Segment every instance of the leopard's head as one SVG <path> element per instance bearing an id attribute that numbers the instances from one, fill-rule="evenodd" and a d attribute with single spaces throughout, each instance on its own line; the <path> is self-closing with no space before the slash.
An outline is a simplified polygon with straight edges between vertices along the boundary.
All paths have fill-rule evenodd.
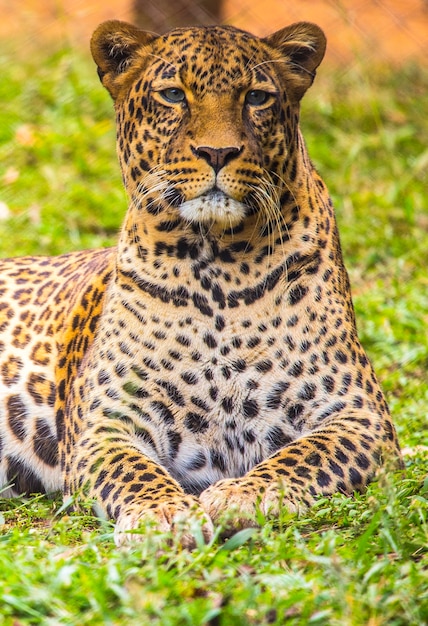
<path id="1" fill-rule="evenodd" d="M 93 35 L 91 47 L 101 80 L 114 99 L 117 116 L 118 150 L 124 182 L 131 203 L 170 226 L 181 221 L 199 224 L 217 224 L 224 228 L 234 227 L 270 203 L 279 203 L 281 190 L 290 188 L 296 175 L 296 155 L 301 143 L 298 127 L 299 101 L 311 83 L 325 50 L 325 36 L 318 26 L 305 22 L 294 24 L 262 39 L 228 26 L 180 28 L 158 37 L 117 20 L 101 24 Z"/>

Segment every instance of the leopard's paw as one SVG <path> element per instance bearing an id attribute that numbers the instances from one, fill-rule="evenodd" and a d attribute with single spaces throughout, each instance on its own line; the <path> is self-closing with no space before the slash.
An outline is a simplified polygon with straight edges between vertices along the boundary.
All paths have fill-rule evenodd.
<path id="1" fill-rule="evenodd" d="M 162 500 L 144 507 L 134 505 L 133 509 L 128 509 L 121 514 L 116 522 L 114 536 L 116 545 L 120 546 L 143 540 L 145 536 L 144 527 L 149 525 L 153 528 L 162 533 L 172 532 L 177 538 L 182 547 L 192 549 L 196 547 L 201 537 L 205 542 L 209 542 L 213 535 L 213 525 L 209 517 L 196 499 L 190 496 L 184 496 L 179 499 Z"/>
<path id="2" fill-rule="evenodd" d="M 287 498 L 279 485 L 266 485 L 263 481 L 251 480 L 244 478 L 221 480 L 208 488 L 200 495 L 200 502 L 203 508 L 210 517 L 214 523 L 220 523 L 224 528 L 224 535 L 227 536 L 243 528 L 259 526 L 261 520 L 278 517 L 281 509 L 285 508 L 291 512 L 296 512 L 298 508 L 292 499 Z"/>

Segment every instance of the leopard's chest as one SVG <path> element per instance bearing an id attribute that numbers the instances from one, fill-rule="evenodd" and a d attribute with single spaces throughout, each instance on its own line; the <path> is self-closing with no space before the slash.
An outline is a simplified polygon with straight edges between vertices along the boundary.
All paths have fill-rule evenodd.
<path id="1" fill-rule="evenodd" d="M 195 368 L 176 371 L 178 376 L 170 376 L 167 385 L 160 385 L 167 392 L 162 401 L 174 415 L 174 422 L 164 430 L 166 446 L 162 461 L 185 488 L 196 492 L 223 477 L 240 476 L 281 447 L 298 437 L 302 429 L 302 425 L 293 413 L 292 418 L 286 408 L 291 408 L 290 384 L 284 380 L 284 372 L 265 355 L 263 359 L 255 361 L 243 358 L 235 358 L 232 353 L 230 359 L 217 356 Z"/>
<path id="2" fill-rule="evenodd" d="M 101 365 L 115 351 L 115 395 L 121 399 L 116 404 L 119 412 L 131 418 L 144 451 L 153 454 L 189 492 L 197 492 L 223 477 L 239 476 L 280 448 L 300 436 L 304 428 L 304 405 L 299 395 L 307 365 L 296 344 L 300 330 L 290 328 L 289 319 L 279 313 L 280 308 L 271 303 L 256 311 L 220 313 L 209 319 L 188 315 L 171 314 L 168 309 L 145 310 L 141 315 L 145 322 L 143 332 L 130 320 L 104 342 L 109 348 L 98 354 L 97 360 Z"/>

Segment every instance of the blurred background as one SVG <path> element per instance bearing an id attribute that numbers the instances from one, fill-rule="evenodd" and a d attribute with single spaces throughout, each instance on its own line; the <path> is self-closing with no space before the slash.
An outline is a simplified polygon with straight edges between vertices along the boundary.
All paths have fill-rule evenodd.
<path id="1" fill-rule="evenodd" d="M 170 27 L 193 24 L 227 23 L 250 31 L 258 35 L 265 35 L 294 21 L 303 20 L 316 22 L 326 31 L 329 44 L 326 60 L 333 64 L 351 64 L 355 61 L 388 62 L 399 64 L 417 58 L 420 62 L 427 63 L 428 51 L 428 0 L 181 0 L 13 0 L 0 0 L 0 38 L 25 43 L 28 51 L 30 46 L 42 46 L 49 42 L 59 41 L 86 45 L 92 31 L 103 20 L 115 18 L 133 22 L 148 30 L 163 33 Z"/>

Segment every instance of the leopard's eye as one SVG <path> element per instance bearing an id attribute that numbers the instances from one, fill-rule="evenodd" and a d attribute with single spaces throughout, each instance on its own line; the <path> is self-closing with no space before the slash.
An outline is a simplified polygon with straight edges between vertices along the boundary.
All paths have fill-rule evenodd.
<path id="1" fill-rule="evenodd" d="M 167 88 L 160 91 L 161 96 L 168 102 L 173 103 L 180 103 L 185 102 L 186 98 L 183 90 L 179 88 Z"/>
<path id="2" fill-rule="evenodd" d="M 251 106 L 259 106 L 265 104 L 271 95 L 267 91 L 259 90 L 255 89 L 248 92 L 245 99 L 246 103 Z"/>

